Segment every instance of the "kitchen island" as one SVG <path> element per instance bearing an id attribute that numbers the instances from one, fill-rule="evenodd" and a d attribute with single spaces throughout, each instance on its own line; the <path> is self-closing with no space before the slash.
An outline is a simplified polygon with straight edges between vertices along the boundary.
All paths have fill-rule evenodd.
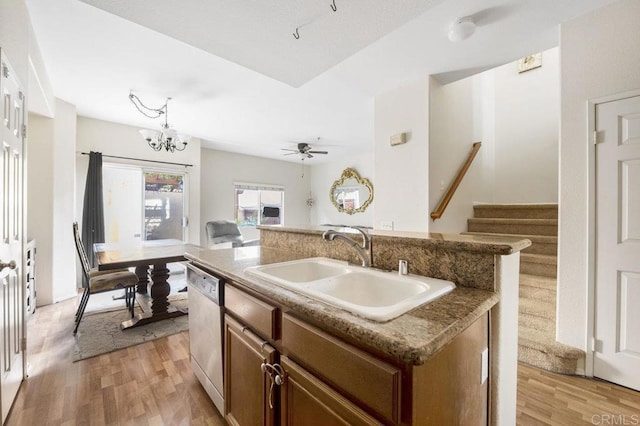
<path id="1" fill-rule="evenodd" d="M 247 267 L 288 261 L 318 255 L 310 244 L 304 244 L 305 250 L 292 250 L 286 241 L 319 238 L 317 231 L 296 229 L 292 232 L 275 231 L 287 240 L 274 243 L 271 235 L 265 238 L 266 246 L 219 250 L 192 249 L 185 256 L 196 265 L 224 280 L 226 284 L 226 357 L 227 421 L 242 424 L 257 418 L 242 421 L 238 402 L 234 407 L 234 375 L 247 369 L 236 365 L 242 357 L 229 354 L 257 354 L 256 383 L 263 380 L 254 411 L 259 416 L 272 416 L 283 424 L 322 414 L 353 423 L 370 424 L 431 424 L 472 421 L 476 424 L 499 424 L 499 417 L 489 411 L 495 397 L 503 397 L 497 391 L 500 378 L 495 370 L 498 362 L 505 362 L 510 352 L 492 343 L 496 337 L 489 330 L 489 317 L 496 314 L 502 292 L 487 287 L 486 280 L 478 279 L 480 288 L 473 288 L 465 282 L 448 294 L 386 322 L 370 321 L 246 273 Z M 513 259 L 518 260 L 518 250 L 528 245 L 526 241 L 485 241 L 463 237 L 444 243 L 440 238 L 435 243 L 436 251 L 449 259 L 462 256 L 478 267 L 478 262 L 468 257 L 467 249 L 483 258 L 495 258 L 498 265 L 491 280 L 513 279 Z M 390 239 L 406 248 L 408 235 L 396 240 L 388 236 L 380 236 L 377 246 L 374 234 L 374 250 L 385 251 L 383 239 Z M 278 376 L 282 389 L 279 400 L 272 390 Z M 424 238 L 417 238 L 418 250 L 427 254 Z M 498 351 L 490 373 L 488 360 L 494 349 Z M 419 265 L 421 261 L 413 254 L 409 265 Z M 434 261 L 431 266 L 438 266 L 443 270 L 454 270 Z M 241 382 L 235 393 L 248 391 Z M 449 253 L 446 244 L 454 245 Z M 405 249 L 400 255 L 412 254 Z M 514 373 L 517 366 L 512 356 Z M 318 245 L 324 251 L 328 246 Z M 515 271 L 517 286 L 517 263 Z"/>

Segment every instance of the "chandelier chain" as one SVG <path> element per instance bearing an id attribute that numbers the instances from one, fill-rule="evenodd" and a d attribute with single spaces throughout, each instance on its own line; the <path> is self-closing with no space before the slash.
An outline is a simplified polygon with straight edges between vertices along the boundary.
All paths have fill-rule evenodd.
<path id="1" fill-rule="evenodd" d="M 168 100 L 159 108 L 152 108 L 148 107 L 134 94 L 130 91 L 129 98 L 139 112 L 149 118 L 155 119 L 160 117 L 164 114 L 166 114 Z M 152 111 L 153 115 L 146 112 L 147 111 Z"/>
<path id="2" fill-rule="evenodd" d="M 171 99 L 170 96 L 160 108 L 151 108 L 147 106 L 130 90 L 129 98 L 139 112 L 148 118 L 155 119 L 164 116 L 164 123 L 161 124 L 162 131 L 139 130 L 150 147 L 155 151 L 165 150 L 172 153 L 176 151 L 183 151 L 187 146 L 190 137 L 178 135 L 176 131 L 168 124 L 168 103 Z"/>

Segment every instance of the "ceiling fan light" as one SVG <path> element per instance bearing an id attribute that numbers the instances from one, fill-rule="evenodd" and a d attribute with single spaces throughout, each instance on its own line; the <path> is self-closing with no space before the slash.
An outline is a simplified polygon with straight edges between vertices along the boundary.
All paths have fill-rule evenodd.
<path id="1" fill-rule="evenodd" d="M 464 17 L 456 19 L 450 26 L 448 36 L 449 40 L 453 42 L 458 42 L 469 38 L 474 34 L 476 29 L 476 25 L 471 17 Z"/>

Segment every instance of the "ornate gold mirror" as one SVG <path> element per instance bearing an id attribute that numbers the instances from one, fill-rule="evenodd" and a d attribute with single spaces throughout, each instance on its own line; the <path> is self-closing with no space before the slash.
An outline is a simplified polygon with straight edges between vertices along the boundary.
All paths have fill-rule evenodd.
<path id="1" fill-rule="evenodd" d="M 373 200 L 373 186 L 367 178 L 361 178 L 357 172 L 353 169 L 347 167 L 342 173 L 341 177 L 334 182 L 330 190 L 330 198 L 333 205 L 337 208 L 339 212 L 344 212 L 350 214 L 364 212 L 369 205 Z"/>

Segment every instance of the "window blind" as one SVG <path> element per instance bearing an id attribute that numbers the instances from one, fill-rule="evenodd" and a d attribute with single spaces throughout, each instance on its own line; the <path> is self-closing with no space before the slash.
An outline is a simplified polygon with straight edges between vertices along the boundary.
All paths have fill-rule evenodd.
<path id="1" fill-rule="evenodd" d="M 256 190 L 281 191 L 284 191 L 284 185 L 263 184 L 249 183 L 238 182 L 234 182 L 235 189 Z"/>

